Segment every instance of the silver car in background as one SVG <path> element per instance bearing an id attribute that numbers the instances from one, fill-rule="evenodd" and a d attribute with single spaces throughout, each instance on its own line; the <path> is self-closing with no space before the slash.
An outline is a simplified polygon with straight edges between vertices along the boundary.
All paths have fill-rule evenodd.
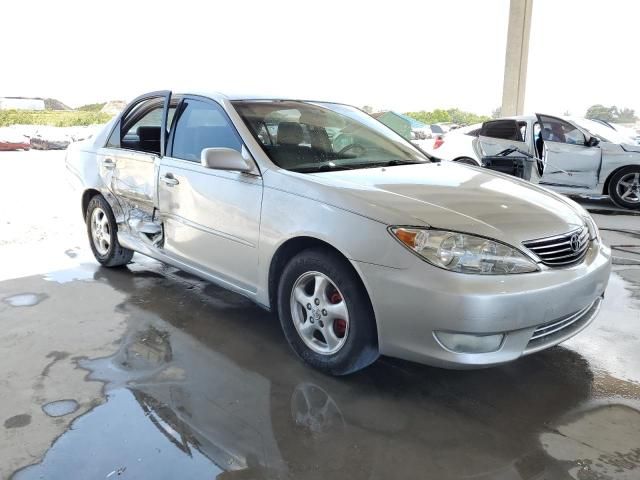
<path id="1" fill-rule="evenodd" d="M 546 165 L 543 175 L 534 179 L 537 183 L 560 193 L 578 195 L 609 195 L 618 206 L 630 209 L 640 209 L 640 146 L 627 136 L 601 123 L 582 118 L 559 117 L 543 114 L 520 116 L 487 121 L 478 128 L 474 128 L 465 135 L 447 135 L 432 153 L 441 159 L 481 166 L 484 158 L 494 156 L 508 149 L 516 148 L 533 156 Z"/>
<path id="2" fill-rule="evenodd" d="M 336 103 L 161 91 L 138 97 L 95 138 L 69 146 L 66 163 L 71 179 L 80 191 L 79 202 L 93 254 L 106 267 L 126 265 L 136 251 L 243 294 L 278 315 L 286 339 L 299 357 L 324 372 L 342 376 L 365 367 L 382 354 L 440 366 L 459 368 L 499 364 L 556 345 L 585 328 L 597 314 L 610 275 L 610 250 L 602 244 L 596 225 L 586 211 L 572 201 L 521 180 L 469 166 L 435 162 L 397 134 L 356 108 Z"/>

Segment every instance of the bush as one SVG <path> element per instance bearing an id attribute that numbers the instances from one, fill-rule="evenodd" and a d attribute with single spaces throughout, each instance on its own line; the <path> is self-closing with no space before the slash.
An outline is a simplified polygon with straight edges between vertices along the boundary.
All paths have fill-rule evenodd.
<path id="1" fill-rule="evenodd" d="M 101 112 L 85 111 L 51 111 L 47 110 L 41 111 L 13 110 L 0 110 L 0 126 L 7 126 L 19 124 L 26 125 L 45 125 L 61 127 L 78 126 L 85 126 L 105 123 L 111 119 L 110 115 Z"/>
<path id="2" fill-rule="evenodd" d="M 101 109 L 107 104 L 104 102 L 102 103 L 87 104 L 79 107 L 78 106 L 77 110 L 82 111 L 97 112 L 101 111 Z"/>
<path id="3" fill-rule="evenodd" d="M 442 109 L 438 109 L 431 111 L 407 112 L 406 115 L 411 117 L 426 124 L 443 123 L 451 122 L 461 125 L 468 125 L 485 122 L 491 118 L 487 116 L 474 114 L 474 113 L 462 111 L 456 108 L 446 110 Z"/>

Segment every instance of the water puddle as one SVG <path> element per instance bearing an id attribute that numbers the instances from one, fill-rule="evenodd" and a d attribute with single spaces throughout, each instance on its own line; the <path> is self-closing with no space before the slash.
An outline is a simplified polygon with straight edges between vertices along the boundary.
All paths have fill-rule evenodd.
<path id="1" fill-rule="evenodd" d="M 554 431 L 542 434 L 540 440 L 546 452 L 556 459 L 573 463 L 568 472 L 573 478 L 584 479 L 636 479 L 640 477 L 640 419 L 640 412 L 627 406 L 614 404 L 595 408 L 571 415 L 565 423 L 557 426 Z"/>
<path id="2" fill-rule="evenodd" d="M 42 410 L 50 417 L 59 417 L 67 415 L 76 411 L 80 407 L 77 401 L 71 399 L 69 400 L 61 400 L 50 402 L 42 406 Z"/>
<path id="3" fill-rule="evenodd" d="M 81 264 L 76 268 L 53 271 L 49 272 L 44 276 L 45 280 L 63 284 L 75 281 L 93 281 L 96 273 L 100 268 L 99 264 Z"/>
<path id="4" fill-rule="evenodd" d="M 37 305 L 48 297 L 48 295 L 41 293 L 23 293 L 3 298 L 3 302 L 13 307 L 29 307 Z"/>

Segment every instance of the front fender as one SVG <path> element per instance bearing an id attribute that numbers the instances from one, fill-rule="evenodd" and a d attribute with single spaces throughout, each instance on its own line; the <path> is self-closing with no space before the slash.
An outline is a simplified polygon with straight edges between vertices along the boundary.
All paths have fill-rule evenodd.
<path id="1" fill-rule="evenodd" d="M 318 201 L 273 188 L 265 187 L 263 201 L 259 249 L 258 284 L 257 299 L 259 303 L 270 307 L 269 294 L 269 272 L 272 260 L 279 247 L 292 238 L 307 237 L 320 240 L 330 245 L 347 258 L 358 272 L 366 287 L 366 280 L 362 276 L 358 263 L 369 263 L 397 268 L 407 268 L 413 259 L 393 238 L 388 232 L 386 224 Z"/>

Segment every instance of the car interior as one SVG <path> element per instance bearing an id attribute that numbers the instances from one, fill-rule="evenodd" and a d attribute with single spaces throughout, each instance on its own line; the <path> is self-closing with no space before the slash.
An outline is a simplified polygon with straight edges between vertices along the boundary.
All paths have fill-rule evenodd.
<path id="1" fill-rule="evenodd" d="M 161 98 L 144 101 L 133 109 L 123 121 L 123 123 L 119 145 L 121 148 L 160 155 L 161 151 L 161 129 L 163 108 Z M 177 98 L 173 100 L 169 110 L 168 123 L 170 126 L 178 102 Z"/>
<path id="2" fill-rule="evenodd" d="M 322 127 L 309 125 L 303 122 L 281 121 L 277 126 L 277 131 L 274 144 L 269 145 L 265 145 L 265 149 L 270 153 L 278 164 L 284 168 L 289 168 L 304 163 L 321 162 L 335 157 L 330 139 L 326 129 Z"/>

